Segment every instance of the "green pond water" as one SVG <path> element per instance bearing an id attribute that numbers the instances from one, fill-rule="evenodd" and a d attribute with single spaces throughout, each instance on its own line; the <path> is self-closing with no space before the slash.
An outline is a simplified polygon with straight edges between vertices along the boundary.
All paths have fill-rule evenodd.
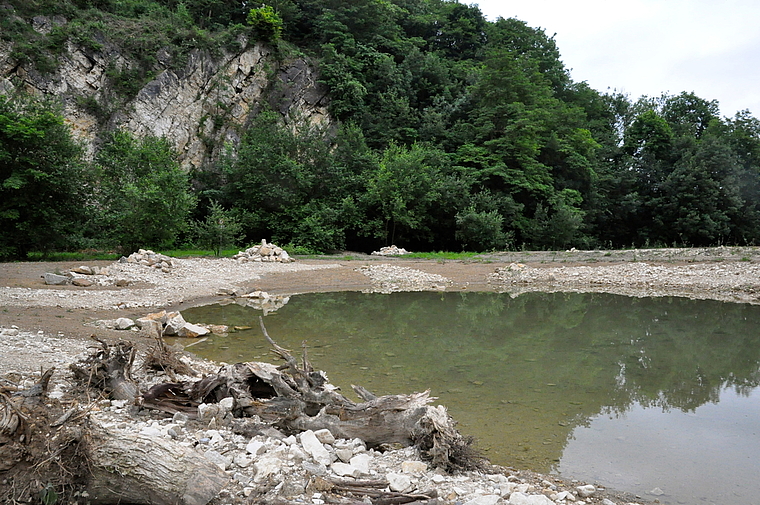
<path id="1" fill-rule="evenodd" d="M 344 292 L 294 295 L 285 306 L 263 318 L 268 332 L 280 345 L 300 352 L 301 342 L 306 339 L 312 364 L 326 373 L 352 399 L 350 384 L 359 384 L 378 394 L 397 394 L 429 389 L 446 406 L 464 434 L 473 435 L 492 462 L 588 480 L 666 503 L 751 505 L 760 498 L 760 343 L 760 306 L 669 298 L 633 298 L 603 294 L 535 293 L 512 298 L 506 293 L 414 293 L 370 294 Z M 258 327 L 259 310 L 234 304 L 197 307 L 182 312 L 189 322 L 253 327 L 224 336 L 214 336 L 188 349 L 201 356 L 220 361 L 275 361 Z"/>

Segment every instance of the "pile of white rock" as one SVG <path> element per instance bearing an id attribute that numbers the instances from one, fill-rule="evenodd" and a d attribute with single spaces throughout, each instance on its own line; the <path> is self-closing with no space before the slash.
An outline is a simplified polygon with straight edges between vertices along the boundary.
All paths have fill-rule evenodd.
<path id="1" fill-rule="evenodd" d="M 264 316 L 276 311 L 286 305 L 290 301 L 290 296 L 270 294 L 264 291 L 258 290 L 242 295 L 234 300 L 234 303 L 242 306 L 249 307 L 262 311 Z"/>
<path id="2" fill-rule="evenodd" d="M 444 291 L 449 286 L 453 284 L 451 280 L 440 275 L 428 273 L 415 269 L 385 264 L 377 265 L 365 265 L 355 269 L 371 279 L 373 286 L 372 292 L 388 293 L 402 291 Z"/>
<path id="3" fill-rule="evenodd" d="M 371 253 L 372 255 L 387 256 L 395 256 L 409 254 L 411 253 L 403 248 L 400 248 L 395 245 L 390 246 L 382 247 L 379 251 L 375 251 Z"/>
<path id="4" fill-rule="evenodd" d="M 122 330 L 142 330 L 151 336 L 174 336 L 186 338 L 193 338 L 202 337 L 211 333 L 222 335 L 228 333 L 229 329 L 226 325 L 204 325 L 188 323 L 179 311 L 170 312 L 162 311 L 149 314 L 135 320 L 124 317 L 111 320 L 101 320 L 94 322 L 95 326 L 109 329 Z"/>
<path id="5" fill-rule="evenodd" d="M 185 414 L 177 413 L 173 418 L 124 423 L 128 408 L 123 401 L 104 401 L 100 410 L 92 415 L 98 424 L 115 433 L 132 433 L 143 437 L 169 440 L 196 451 L 228 474 L 231 478 L 214 503 L 270 503 L 281 502 L 320 505 L 330 502 L 340 503 L 340 486 L 373 482 L 377 487 L 372 491 L 437 496 L 437 503 L 471 505 L 606 505 L 631 504 L 627 501 L 615 501 L 605 498 L 604 490 L 593 485 L 567 481 L 529 473 L 505 472 L 495 467 L 489 472 L 464 472 L 453 475 L 429 467 L 413 447 L 382 452 L 370 448 L 360 439 L 338 439 L 328 430 L 308 430 L 288 436 L 271 427 L 252 437 L 240 434 L 240 420 L 231 420 L 232 398 L 227 398 L 216 404 L 201 404 L 198 409 L 198 420 L 190 420 Z"/>
<path id="6" fill-rule="evenodd" d="M 174 267 L 176 266 L 174 259 L 168 256 L 149 250 L 140 249 L 138 252 L 133 253 L 128 257 L 123 257 L 119 259 L 119 263 L 134 263 L 147 266 L 161 270 L 167 273 Z"/>
<path id="7" fill-rule="evenodd" d="M 105 267 L 89 266 L 84 265 L 70 269 L 61 273 L 44 273 L 43 278 L 46 285 L 63 285 L 72 284 L 81 287 L 88 287 L 94 284 L 104 284 L 104 279 L 95 279 L 95 276 L 107 276 L 111 272 Z"/>
<path id="8" fill-rule="evenodd" d="M 296 261 L 288 255 L 288 252 L 276 245 L 267 243 L 266 239 L 262 239 L 261 244 L 249 248 L 244 251 L 239 252 L 232 258 L 240 262 L 247 262 L 251 261 L 258 262 L 281 262 L 283 263 Z"/>

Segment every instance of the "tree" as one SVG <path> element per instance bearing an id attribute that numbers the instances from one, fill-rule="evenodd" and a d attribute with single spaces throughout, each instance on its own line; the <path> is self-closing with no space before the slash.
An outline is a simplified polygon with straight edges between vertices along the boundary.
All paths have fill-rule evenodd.
<path id="1" fill-rule="evenodd" d="M 242 239 L 242 225 L 233 212 L 225 210 L 215 201 L 211 201 L 210 204 L 209 212 L 204 221 L 195 221 L 193 225 L 194 231 L 201 246 L 209 248 L 213 250 L 215 256 L 221 256 L 221 250 L 225 247 L 234 245 Z"/>
<path id="2" fill-rule="evenodd" d="M 191 193 L 188 176 L 179 166 L 174 151 L 166 138 L 149 136 L 140 139 L 125 131 L 113 131 L 95 157 L 100 179 L 99 200 L 102 212 L 98 220 L 102 228 L 102 232 L 126 254 L 142 247 L 163 247 L 173 245 L 181 233 L 187 229 L 189 214 L 195 205 L 195 196 Z"/>
<path id="3" fill-rule="evenodd" d="M 69 130 L 63 121 L 60 108 L 52 102 L 25 96 L 8 97 L 0 95 L 0 259 L 24 259 L 29 251 L 47 251 L 64 249 L 75 244 L 77 238 L 82 236 L 85 218 L 92 203 L 87 169 L 82 157 L 83 150 L 72 138 Z"/>

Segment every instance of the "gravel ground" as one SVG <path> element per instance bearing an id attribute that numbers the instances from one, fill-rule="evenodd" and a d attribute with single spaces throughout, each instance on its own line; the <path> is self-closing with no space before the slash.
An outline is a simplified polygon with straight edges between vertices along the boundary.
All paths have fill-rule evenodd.
<path id="1" fill-rule="evenodd" d="M 92 341 L 86 338 L 95 330 L 86 324 L 98 319 L 138 317 L 159 308 L 180 308 L 207 302 L 222 294 L 260 289 L 279 294 L 348 290 L 371 291 L 469 290 L 507 292 L 517 295 L 529 291 L 592 291 L 638 296 L 678 296 L 755 304 L 760 302 L 760 248 L 679 249 L 612 251 L 523 252 L 488 255 L 471 261 L 428 261 L 399 258 L 379 258 L 354 254 L 323 260 L 304 260 L 286 264 L 270 263 L 239 263 L 230 259 L 175 259 L 175 267 L 166 272 L 138 264 L 91 262 L 86 264 L 106 269 L 105 275 L 85 276 L 94 283 L 90 287 L 64 286 L 46 286 L 40 277 L 46 272 L 63 271 L 76 267 L 79 263 L 17 263 L 0 265 L 0 377 L 17 382 L 30 381 L 42 369 L 55 366 L 59 369 L 76 360 Z M 139 333 L 96 330 L 103 338 L 129 338 L 145 346 L 150 342 Z M 629 503 L 633 498 L 613 493 L 600 494 L 588 499 L 586 503 Z M 538 496 L 546 486 L 540 482 L 554 479 L 524 471 L 518 478 L 532 485 Z M 67 377 L 56 372 L 55 391 L 65 391 Z M 557 484 L 571 490 L 576 483 Z M 486 485 L 475 478 L 475 486 Z"/>

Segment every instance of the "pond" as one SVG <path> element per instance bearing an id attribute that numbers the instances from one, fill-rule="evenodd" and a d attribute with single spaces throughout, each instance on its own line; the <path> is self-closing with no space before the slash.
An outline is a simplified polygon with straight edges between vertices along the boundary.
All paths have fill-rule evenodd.
<path id="1" fill-rule="evenodd" d="M 296 295 L 264 319 L 269 334 L 282 346 L 297 350 L 306 339 L 311 361 L 350 397 L 350 384 L 359 384 L 378 394 L 397 394 L 430 389 L 458 422 L 462 433 L 474 436 L 493 463 L 588 480 L 670 504 L 755 503 L 760 493 L 760 390 L 760 306 L 671 298 L 633 298 L 604 294 L 536 293 L 515 297 L 494 293 L 412 293 L 372 294 L 342 292 Z M 198 307 L 182 311 L 187 321 L 248 327 L 224 337 L 214 336 L 190 348 L 197 355 L 220 361 L 274 361 L 258 326 L 259 310 L 235 304 Z"/>

